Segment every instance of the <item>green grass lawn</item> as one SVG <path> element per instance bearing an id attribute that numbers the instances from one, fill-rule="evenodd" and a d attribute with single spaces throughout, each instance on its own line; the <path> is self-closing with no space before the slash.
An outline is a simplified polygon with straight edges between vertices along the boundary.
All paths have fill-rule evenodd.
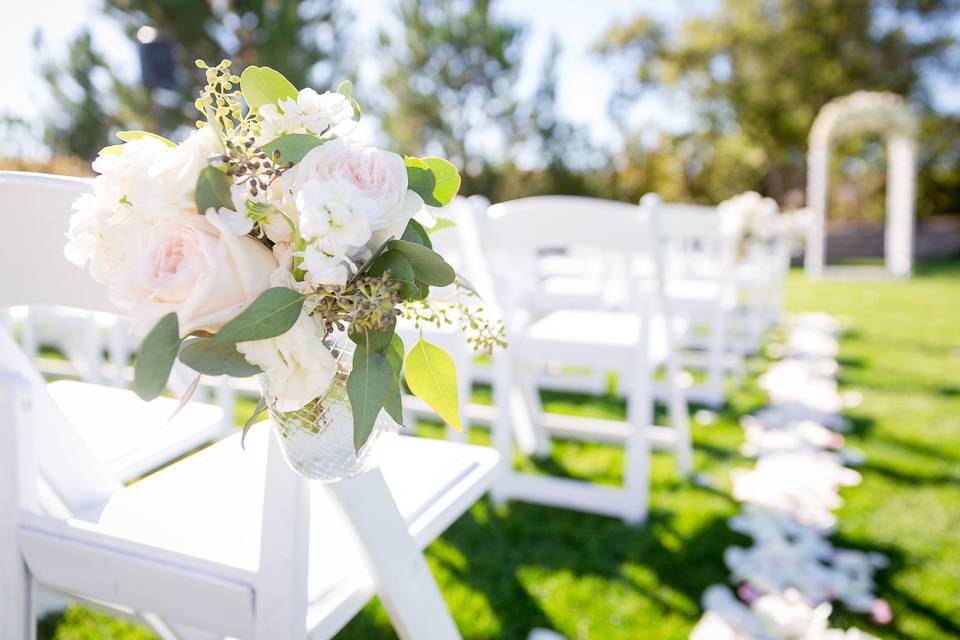
<path id="1" fill-rule="evenodd" d="M 550 627 L 572 639 L 685 638 L 700 615 L 699 598 L 707 586 L 727 579 L 722 557 L 723 548 L 748 541 L 729 531 L 724 521 L 738 510 L 728 493 L 730 468 L 752 464 L 737 452 L 742 435 L 736 418 L 764 404 L 752 378 L 711 426 L 695 426 L 696 466 L 714 488 L 698 488 L 680 480 L 668 455 L 656 455 L 650 521 L 642 528 L 631 528 L 611 519 L 522 504 L 498 510 L 485 501 L 477 504 L 429 548 L 426 554 L 464 638 L 522 639 L 534 626 Z M 823 310 L 844 318 L 850 325 L 841 347 L 842 386 L 863 393 L 863 405 L 849 412 L 857 427 L 847 441 L 867 453 L 863 485 L 845 490 L 836 544 L 882 551 L 891 557 L 891 567 L 879 575 L 880 595 L 890 600 L 895 618 L 887 627 L 873 627 L 864 616 L 837 611 L 833 619 L 838 626 L 859 626 L 882 638 L 946 639 L 960 636 L 960 282 L 960 262 L 922 267 L 915 278 L 906 282 L 807 282 L 799 273 L 790 275 L 787 304 L 791 310 Z M 614 447 L 560 443 L 551 458 L 535 466 L 541 470 L 604 483 L 618 482 L 623 456 Z M 44 621 L 41 638 L 139 640 L 153 636 L 77 608 Z M 616 398 L 587 398 L 555 393 L 545 398 L 548 410 L 607 416 L 622 416 L 623 404 Z M 374 601 L 338 637 L 346 640 L 395 638 L 383 609 Z M 766 364 L 759 358 L 750 364 L 754 374 Z"/>

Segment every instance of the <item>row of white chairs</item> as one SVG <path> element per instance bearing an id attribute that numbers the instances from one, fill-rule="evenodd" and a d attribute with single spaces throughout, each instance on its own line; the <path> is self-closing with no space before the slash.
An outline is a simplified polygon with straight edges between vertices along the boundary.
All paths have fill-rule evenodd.
<path id="1" fill-rule="evenodd" d="M 493 383 L 494 407 L 464 406 L 464 424 L 491 428 L 494 448 L 472 446 L 448 429 L 456 443 L 401 437 L 387 446 L 382 470 L 332 485 L 309 484 L 286 469 L 263 423 L 254 429 L 243 453 L 234 434 L 191 456 L 200 444 L 224 437 L 233 421 L 234 392 L 245 392 L 216 380 L 209 391 L 225 411 L 193 401 L 166 425 L 177 401 L 166 397 L 144 404 L 124 388 L 133 344 L 126 322 L 113 316 L 103 288 L 62 259 L 62 235 L 73 199 L 90 187 L 85 180 L 0 172 L 0 200 L 13 237 L 40 238 L 29 247 L 12 247 L 0 257 L 2 272 L 31 275 L 0 280 L 0 306 L 13 307 L 20 345 L 0 329 L 0 429 L 3 434 L 0 491 L 0 640 L 33 637 L 36 588 L 63 593 L 149 624 L 162 638 L 331 638 L 376 592 L 402 638 L 457 638 L 457 631 L 419 552 L 488 490 L 496 501 L 519 499 L 615 516 L 632 523 L 643 522 L 648 508 L 650 448 L 672 450 L 683 475 L 693 468 L 686 394 L 694 391 L 682 370 L 693 348 L 700 350 L 713 403 L 722 402 L 725 359 L 740 357 L 776 317 L 779 301 L 773 261 L 768 255 L 751 271 L 728 255 L 727 239 L 714 239 L 715 211 L 674 211 L 650 197 L 640 206 L 580 198 L 543 197 L 489 206 L 482 198 L 458 199 L 453 207 L 457 225 L 433 235 L 436 246 L 479 292 L 487 312 L 504 317 L 510 346 L 482 367 L 453 331 L 427 331 L 457 359 L 461 396 L 467 399 L 475 381 Z M 513 467 L 514 454 L 545 455 L 556 437 L 617 442 L 625 447 L 623 487 L 601 487 L 573 480 L 526 475 Z M 540 389 L 596 390 L 565 379 L 570 366 L 589 370 L 588 380 L 614 372 L 628 404 L 624 423 L 544 414 Z M 63 371 L 85 380 L 47 383 L 34 365 L 42 344 L 60 347 L 74 368 Z M 666 400 L 669 427 L 653 427 L 656 397 Z M 405 398 L 408 425 L 427 410 L 413 399 Z M 186 454 L 185 458 L 124 487 L 132 480 Z M 743 317 L 751 333 L 730 330 Z M 408 342 L 417 332 L 409 326 L 399 328 Z M 739 295 L 753 286 L 756 299 Z M 684 286 L 701 293 L 680 295 Z"/>

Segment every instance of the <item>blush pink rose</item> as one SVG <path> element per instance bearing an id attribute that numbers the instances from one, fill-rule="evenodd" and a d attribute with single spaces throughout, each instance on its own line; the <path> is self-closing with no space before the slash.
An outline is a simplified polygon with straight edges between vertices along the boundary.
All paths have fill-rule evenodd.
<path id="1" fill-rule="evenodd" d="M 182 336 L 197 330 L 214 332 L 234 317 L 270 285 L 270 277 L 277 265 L 274 255 L 260 242 L 247 236 L 239 236 L 229 230 L 217 214 L 211 211 L 207 216 L 183 216 L 154 226 L 150 231 L 146 246 L 132 265 L 127 275 L 112 287 L 111 294 L 115 304 L 127 310 L 135 319 L 151 323 L 172 311 L 177 313 Z"/>

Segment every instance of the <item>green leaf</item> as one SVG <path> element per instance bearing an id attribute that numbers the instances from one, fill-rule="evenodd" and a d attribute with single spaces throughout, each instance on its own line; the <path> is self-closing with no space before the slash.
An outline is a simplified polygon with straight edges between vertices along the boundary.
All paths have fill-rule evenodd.
<path id="1" fill-rule="evenodd" d="M 213 376 L 226 375 L 237 378 L 242 378 L 261 373 L 262 369 L 249 363 L 237 349 L 234 343 L 217 344 L 210 338 L 199 338 L 188 341 L 180 350 L 179 355 L 180 361 L 197 372 Z"/>
<path id="2" fill-rule="evenodd" d="M 361 109 L 358 101 L 352 96 L 352 82 L 345 80 L 338 85 L 336 92 L 341 94 L 347 97 L 353 109 L 353 114 L 352 119 L 356 122 L 360 121 L 361 113 Z"/>
<path id="3" fill-rule="evenodd" d="M 188 403 L 195 393 L 198 387 L 202 377 L 202 374 L 198 373 L 198 374 L 180 397 L 178 405 L 172 414 L 166 419 L 168 424 Z"/>
<path id="4" fill-rule="evenodd" d="M 171 312 L 161 318 L 142 341 L 136 360 L 134 370 L 134 390 L 141 399 L 148 401 L 158 397 L 165 388 L 171 370 L 177 355 L 180 343 L 178 320 L 176 314 Z"/>
<path id="5" fill-rule="evenodd" d="M 374 276 L 380 276 L 388 271 L 391 279 L 401 281 L 400 296 L 407 300 L 418 293 L 418 287 L 416 283 L 416 277 L 413 266 L 402 254 L 396 251 L 386 251 L 368 263 L 367 272 Z"/>
<path id="6" fill-rule="evenodd" d="M 307 134 L 286 134 L 278 137 L 262 146 L 261 149 L 272 157 L 273 150 L 280 150 L 280 164 L 285 164 L 289 162 L 298 163 L 314 148 L 326 142 L 313 135 Z"/>
<path id="7" fill-rule="evenodd" d="M 215 344 L 243 342 L 267 339 L 281 335 L 290 329 L 296 322 L 300 315 L 305 296 L 293 290 L 283 287 L 273 287 L 263 292 L 242 312 L 223 327 L 212 339 Z"/>
<path id="8" fill-rule="evenodd" d="M 391 339 L 390 346 L 386 353 L 387 359 L 391 366 L 392 372 L 392 379 L 384 401 L 384 408 L 394 421 L 402 426 L 404 417 L 402 405 L 401 382 L 401 374 L 404 356 L 404 347 L 403 342 L 399 335 L 394 334 Z"/>
<path id="9" fill-rule="evenodd" d="M 348 336 L 355 344 L 368 350 L 377 352 L 384 355 L 390 346 L 396 325 L 396 319 L 392 318 L 387 328 L 375 331 L 364 331 L 354 330 L 352 326 L 348 331 Z"/>
<path id="10" fill-rule="evenodd" d="M 118 138 L 126 142 L 146 138 L 154 139 L 164 142 L 168 147 L 172 147 L 176 146 L 175 143 L 164 137 L 150 132 L 135 130 L 129 131 L 121 131 L 116 134 Z"/>
<path id="11" fill-rule="evenodd" d="M 202 216 L 210 208 L 218 209 L 223 207 L 234 211 L 234 207 L 230 192 L 232 181 L 224 172 L 208 165 L 200 174 L 195 193 L 195 200 L 198 213 Z"/>
<path id="12" fill-rule="evenodd" d="M 267 407 L 265 398 L 261 396 L 253 412 L 244 424 L 241 435 L 241 448 L 245 449 L 245 439 L 249 430 L 256 422 L 258 417 Z"/>
<path id="13" fill-rule="evenodd" d="M 433 286 L 445 286 L 451 284 L 457 277 L 452 267 L 444 261 L 442 257 L 434 251 L 419 244 L 403 240 L 391 240 L 388 244 L 389 249 L 400 253 L 404 256 L 413 268 L 417 281 Z"/>
<path id="14" fill-rule="evenodd" d="M 437 217 L 435 224 L 426 232 L 431 235 L 443 230 L 444 229 L 456 226 L 456 223 L 451 220 L 446 218 Z"/>
<path id="15" fill-rule="evenodd" d="M 461 275 L 457 274 L 456 279 L 458 286 L 465 290 L 477 298 L 482 301 L 483 299 L 482 297 L 473 285 L 466 279 Z"/>
<path id="16" fill-rule="evenodd" d="M 103 148 L 98 151 L 98 155 L 121 155 L 123 152 L 123 144 L 117 144 L 115 145 L 110 145 Z"/>
<path id="17" fill-rule="evenodd" d="M 404 161 L 407 168 L 408 182 L 408 188 L 419 194 L 426 205 L 440 207 L 447 205 L 459 191 L 461 179 L 454 165 L 445 159 L 434 157 L 419 158 L 413 157 L 406 157 Z"/>
<path id="18" fill-rule="evenodd" d="M 411 391 L 425 402 L 449 425 L 459 430 L 463 429 L 460 417 L 455 363 L 447 352 L 421 338 L 406 357 L 405 364 L 405 379 Z"/>
<path id="19" fill-rule="evenodd" d="M 392 368 L 386 357 L 376 352 L 369 351 L 358 345 L 354 351 L 353 368 L 347 380 L 347 393 L 350 400 L 353 417 L 355 450 L 359 451 L 366 442 L 372 430 L 379 413 L 383 406 L 392 377 Z"/>
<path id="20" fill-rule="evenodd" d="M 296 99 L 298 92 L 295 86 L 280 73 L 269 67 L 248 66 L 241 74 L 240 88 L 247 105 L 252 109 L 256 109 L 265 104 L 275 104 L 282 99 L 291 98 Z"/>
<path id="21" fill-rule="evenodd" d="M 414 219 L 410 219 L 400 239 L 420 244 L 432 250 L 432 244 L 428 233 L 420 223 Z"/>

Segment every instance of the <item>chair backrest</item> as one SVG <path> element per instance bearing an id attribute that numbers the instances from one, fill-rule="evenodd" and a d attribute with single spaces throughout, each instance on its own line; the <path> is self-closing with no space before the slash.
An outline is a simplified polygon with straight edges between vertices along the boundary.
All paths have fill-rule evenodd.
<path id="1" fill-rule="evenodd" d="M 703 277 L 712 279 L 723 278 L 729 276 L 734 264 L 739 238 L 724 227 L 716 207 L 683 203 L 665 203 L 655 194 L 647 194 L 640 200 L 640 208 L 645 211 L 657 212 L 659 216 L 656 246 L 663 252 L 665 278 L 681 276 Z"/>
<path id="2" fill-rule="evenodd" d="M 91 191 L 90 181 L 85 179 L 32 173 L 0 171 L 0 217 L 3 221 L 7 241 L 0 256 L 0 306 L 50 304 L 117 313 L 117 308 L 110 303 L 105 287 L 92 279 L 89 274 L 70 263 L 64 257 L 65 234 L 68 229 L 71 206 L 80 195 Z"/>
<path id="3" fill-rule="evenodd" d="M 583 277 L 594 288 L 598 299 L 610 298 L 636 302 L 637 298 L 631 294 L 640 282 L 628 267 L 636 257 L 650 256 L 653 240 L 648 219 L 636 205 L 593 198 L 570 196 L 537 196 L 493 205 L 489 208 L 487 218 L 482 226 L 485 251 L 492 257 L 490 264 L 504 306 L 514 310 L 529 305 L 535 311 L 541 296 L 541 279 L 553 276 L 545 265 L 552 262 L 565 271 L 573 270 L 573 278 Z M 616 294 L 606 295 L 608 289 Z"/>
<path id="4" fill-rule="evenodd" d="M 638 215 L 638 207 L 632 204 L 587 197 L 550 195 L 530 197 L 492 205 L 488 210 L 491 250 L 542 251 L 577 248 L 627 254 L 642 250 L 653 241 L 646 232 L 647 228 Z"/>
<path id="5" fill-rule="evenodd" d="M 23 304 L 57 304 L 94 310 L 117 311 L 109 302 L 104 286 L 97 283 L 83 270 L 69 263 L 64 256 L 63 251 L 72 203 L 82 194 L 91 191 L 90 181 L 84 179 L 16 172 L 0 172 L 0 205 L 5 228 L 10 239 L 0 257 L 0 306 Z M 37 473 L 69 511 L 73 514 L 96 511 L 121 484 L 97 459 L 48 395 L 45 382 L 30 360 L 4 330 L 0 335 L 0 366 L 22 377 L 32 388 L 37 424 L 35 460 L 23 463 L 35 465 Z"/>

